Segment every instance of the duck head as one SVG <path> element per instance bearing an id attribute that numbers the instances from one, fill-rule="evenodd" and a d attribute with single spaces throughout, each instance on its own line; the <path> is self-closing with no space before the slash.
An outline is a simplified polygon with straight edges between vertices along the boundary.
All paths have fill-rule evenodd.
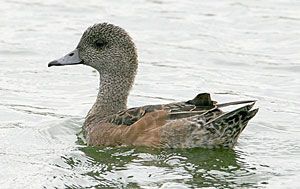
<path id="1" fill-rule="evenodd" d="M 79 43 L 76 48 L 76 49 L 59 59 L 52 61 L 48 63 L 48 67 L 55 66 L 74 65 L 78 64 L 82 64 L 90 66 L 96 69 L 100 74 L 109 75 L 127 74 L 134 75 L 137 68 L 137 55 L 136 51 L 135 46 L 131 38 L 124 29 L 114 25 L 106 23 L 100 23 L 92 26 L 87 29 L 82 36 Z"/>

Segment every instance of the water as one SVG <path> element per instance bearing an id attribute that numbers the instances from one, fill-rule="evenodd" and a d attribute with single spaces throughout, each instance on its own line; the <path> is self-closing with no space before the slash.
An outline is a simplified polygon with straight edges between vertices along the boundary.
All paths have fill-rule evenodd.
<path id="1" fill-rule="evenodd" d="M 0 6 L 0 93 L 0 188 L 91 188 L 95 187 L 170 188 L 294 188 L 299 187 L 300 163 L 300 129 L 299 125 L 300 53 L 300 2 L 296 0 L 258 1 L 217 0 L 200 2 L 195 0 L 181 2 L 173 0 L 165 1 L 154 0 L 134 1 L 98 1 L 94 0 L 82 1 L 2 0 Z M 85 29 L 92 24 L 105 21 L 120 25 L 130 33 L 138 48 L 140 64 L 136 81 L 129 100 L 129 106 L 137 106 L 154 103 L 164 103 L 190 99 L 200 92 L 211 92 L 214 99 L 222 102 L 245 99 L 256 99 L 260 110 L 242 134 L 236 147 L 232 150 L 209 150 L 201 149 L 179 150 L 158 150 L 143 148 L 98 148 L 88 147 L 82 142 L 80 132 L 85 115 L 95 100 L 98 84 L 98 74 L 90 68 L 83 66 L 76 66 L 47 68 L 47 63 L 74 49 Z"/>

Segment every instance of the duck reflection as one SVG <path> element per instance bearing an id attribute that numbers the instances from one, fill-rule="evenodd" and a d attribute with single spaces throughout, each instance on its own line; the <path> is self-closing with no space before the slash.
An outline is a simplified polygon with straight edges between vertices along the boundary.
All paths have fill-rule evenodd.
<path id="1" fill-rule="evenodd" d="M 83 146 L 79 149 L 85 154 L 79 158 L 85 159 L 84 161 L 80 160 L 81 164 L 75 166 L 86 167 L 86 171 L 83 175 L 88 176 L 98 181 L 97 187 L 114 187 L 118 186 L 127 187 L 143 187 L 147 186 L 160 187 L 167 183 L 176 183 L 180 186 L 191 187 L 215 187 L 219 188 L 254 187 L 258 186 L 253 180 L 248 178 L 254 176 L 249 165 L 247 165 L 236 151 L 228 149 L 204 149 L 200 148 L 190 149 L 180 149 L 172 150 L 141 148 L 99 148 Z"/>

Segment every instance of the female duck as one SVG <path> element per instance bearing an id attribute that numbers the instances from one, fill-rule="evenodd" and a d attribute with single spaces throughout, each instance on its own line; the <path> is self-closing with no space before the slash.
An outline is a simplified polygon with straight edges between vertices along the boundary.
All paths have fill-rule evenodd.
<path id="1" fill-rule="evenodd" d="M 238 137 L 245 127 L 250 119 L 257 113 L 258 109 L 251 110 L 255 101 L 243 101 L 219 104 L 210 99 L 210 95 L 206 93 L 198 94 L 194 99 L 183 102 L 174 103 L 159 105 L 150 105 L 127 109 L 127 99 L 135 77 L 138 65 L 137 54 L 134 43 L 126 31 L 119 27 L 111 24 L 101 23 L 88 28 L 84 33 L 76 49 L 60 59 L 50 62 L 48 66 L 58 66 L 80 64 L 84 64 L 92 67 L 100 73 L 100 89 L 95 103 L 89 112 L 84 123 L 84 129 L 88 144 L 95 146 L 118 146 L 122 145 L 133 146 L 144 146 L 162 148 L 181 148 L 204 147 L 233 147 L 236 143 Z M 245 105 L 230 112 L 224 112 L 220 110 L 221 107 L 245 103 Z"/>

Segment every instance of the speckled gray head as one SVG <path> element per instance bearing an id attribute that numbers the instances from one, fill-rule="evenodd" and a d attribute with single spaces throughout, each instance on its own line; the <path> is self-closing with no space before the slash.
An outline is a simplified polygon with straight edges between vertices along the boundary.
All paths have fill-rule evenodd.
<path id="1" fill-rule="evenodd" d="M 100 74 L 129 74 L 133 74 L 137 68 L 137 55 L 136 51 L 135 46 L 131 38 L 124 29 L 114 25 L 106 23 L 99 23 L 101 24 L 96 24 L 88 28 L 84 33 L 78 45 L 75 50 L 69 53 L 63 57 L 59 59 L 53 61 L 48 64 L 48 67 L 55 66 L 82 64 L 88 65 L 98 70 Z"/>

